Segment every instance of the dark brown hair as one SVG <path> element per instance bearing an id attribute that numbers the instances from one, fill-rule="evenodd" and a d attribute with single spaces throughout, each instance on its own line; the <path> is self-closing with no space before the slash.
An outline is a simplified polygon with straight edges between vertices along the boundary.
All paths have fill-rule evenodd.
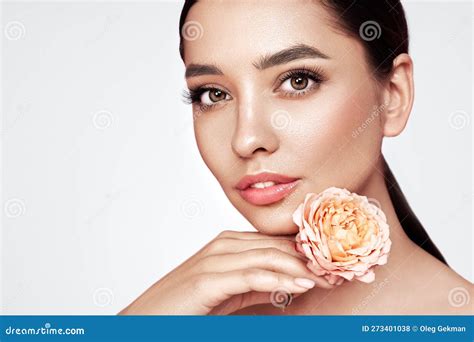
<path id="1" fill-rule="evenodd" d="M 409 39 L 407 24 L 403 6 L 399 0 L 356 0 L 352 1 L 342 0 L 320 0 L 321 4 L 332 14 L 337 28 L 359 40 L 364 46 L 367 60 L 376 78 L 382 80 L 390 75 L 394 58 L 402 53 L 408 53 Z M 408 237 L 415 243 L 443 263 L 447 264 L 446 260 L 432 241 L 424 228 L 410 207 L 399 185 L 384 158 L 383 162 L 385 183 L 399 221 Z M 185 0 L 181 14 L 179 24 L 180 44 L 179 48 L 181 57 L 184 61 L 184 55 L 182 29 L 187 15 L 190 9 L 198 0 Z"/>

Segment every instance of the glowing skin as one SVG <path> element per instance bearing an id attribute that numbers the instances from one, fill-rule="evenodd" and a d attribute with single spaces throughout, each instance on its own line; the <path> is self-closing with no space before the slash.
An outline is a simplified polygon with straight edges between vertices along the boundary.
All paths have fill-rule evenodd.
<path id="1" fill-rule="evenodd" d="M 156 283 L 120 314 L 281 314 L 281 309 L 270 305 L 268 293 L 278 285 L 288 287 L 296 296 L 284 314 L 352 314 L 354 308 L 361 314 L 472 314 L 469 304 L 460 309 L 449 305 L 446 297 L 452 288 L 461 286 L 472 292 L 472 285 L 411 241 L 404 232 L 396 215 L 383 179 L 381 159 L 382 138 L 400 134 L 406 125 L 412 107 L 414 94 L 411 57 L 404 53 L 394 60 L 392 73 L 388 79 L 377 81 L 367 63 L 363 47 L 359 40 L 341 33 L 330 14 L 315 1 L 227 1 L 201 0 L 191 8 L 186 20 L 198 22 L 204 30 L 200 39 L 184 41 L 185 64 L 188 71 L 187 84 L 193 96 L 212 108 L 193 104 L 195 137 L 202 157 L 231 202 L 259 232 L 239 233 L 226 231 L 181 265 Z M 292 214 L 307 192 L 319 192 L 331 186 L 343 187 L 379 201 L 391 228 L 392 249 L 388 264 L 376 270 L 376 283 L 384 282 L 380 294 L 370 297 L 370 305 L 359 306 L 375 288 L 352 281 L 335 286 L 309 274 L 294 252 L 294 234 L 298 231 L 291 219 Z M 281 175 L 297 180 L 294 186 L 280 199 L 267 188 L 273 186 L 272 179 L 243 178 L 264 172 Z M 293 78 L 282 82 L 282 78 L 291 71 L 302 69 L 319 72 L 315 79 L 292 73 Z M 268 57 L 292 47 L 298 47 L 299 59 Z M 211 74 L 197 75 L 196 65 L 212 65 L 221 71 Z M 256 182 L 246 197 L 240 193 L 250 180 Z M 196 89 L 200 87 L 216 88 L 196 96 Z M 311 57 L 306 47 L 313 48 Z"/>
<path id="2" fill-rule="evenodd" d="M 319 7 L 306 2 L 271 2 L 271 12 L 265 2 L 226 2 L 225 7 L 208 0 L 193 6 L 187 20 L 196 20 L 203 24 L 204 34 L 198 41 L 185 41 L 185 60 L 187 65 L 212 63 L 218 66 L 224 75 L 207 75 L 187 78 L 188 88 L 194 89 L 200 86 L 211 86 L 227 91 L 231 98 L 217 103 L 215 107 L 196 115 L 195 134 L 202 157 L 235 207 L 261 232 L 271 234 L 288 234 L 296 232 L 296 227 L 291 221 L 291 213 L 303 199 L 305 193 L 321 191 L 331 185 L 349 188 L 362 193 L 364 183 L 375 170 L 371 166 L 380 155 L 383 130 L 378 119 L 355 139 L 351 135 L 371 114 L 373 110 L 383 104 L 383 94 L 378 90 L 365 61 L 363 47 L 357 40 L 337 33 L 328 25 L 327 14 Z M 242 176 L 268 171 L 302 179 L 294 193 L 283 201 L 258 208 L 242 199 L 235 187 Z M 253 66 L 262 58 L 298 44 L 304 44 L 322 51 L 329 58 L 305 58 L 260 70 Z M 290 79 L 280 86 L 279 78 L 287 72 L 305 67 L 322 69 L 324 79 L 319 85 L 309 79 L 305 95 L 289 96 L 302 91 L 292 88 Z M 202 96 L 204 103 L 211 103 L 209 92 Z M 215 20 L 222 15 L 226 20 Z M 200 111 L 195 104 L 195 112 Z"/>
<path id="3" fill-rule="evenodd" d="M 405 127 L 413 102 L 412 61 L 407 55 L 402 55 L 395 61 L 396 67 L 391 82 L 378 83 L 366 61 L 363 47 L 357 39 L 342 34 L 334 28 L 333 20 L 323 8 L 310 1 L 226 1 L 224 5 L 214 1 L 199 1 L 190 11 L 186 20 L 195 20 L 203 25 L 204 34 L 198 41 L 185 41 L 185 62 L 187 66 L 191 64 L 215 64 L 224 74 L 193 77 L 187 79 L 188 87 L 192 89 L 203 85 L 211 85 L 227 91 L 232 99 L 226 100 L 198 116 L 195 122 L 195 134 L 201 155 L 232 203 L 260 232 L 270 234 L 289 234 L 297 232 L 290 215 L 308 192 L 318 192 L 330 186 L 343 187 L 379 200 L 391 223 L 394 247 L 386 273 L 380 269 L 376 277 L 382 280 L 392 266 L 404 262 L 408 254 L 429 260 L 436 272 L 445 267 L 409 240 L 398 222 L 384 184 L 380 160 L 382 137 L 398 135 Z M 261 171 L 269 171 L 302 179 L 293 194 L 281 201 L 267 206 L 255 206 L 244 200 L 235 189 L 240 177 Z M 322 83 L 302 96 L 289 97 L 276 90 L 280 76 L 288 71 L 305 67 L 320 68 L 325 78 Z M 329 57 L 300 59 L 262 70 L 254 66 L 261 58 L 296 45 L 303 44 L 316 48 Z M 421 298 L 443 306 L 436 308 L 437 312 L 448 310 L 445 299 L 449 291 L 441 289 L 441 293 L 425 292 Z M 328 306 L 318 308 L 329 313 L 336 306 L 343 310 L 345 302 L 331 301 L 328 297 Z M 357 284 L 346 284 L 339 289 L 358 298 Z M 406 270 L 412 279 L 423 278 L 418 267 Z M 353 133 L 370 117 L 372 122 L 354 139 Z M 455 283 L 464 280 L 447 268 L 445 274 L 451 274 Z M 272 117 L 277 118 L 281 114 L 283 124 L 272 126 Z M 410 292 L 417 292 L 408 280 L 404 285 Z M 284 90 L 297 91 L 286 81 Z M 416 310 L 415 305 L 409 304 L 404 310 Z M 398 299 L 389 296 L 384 299 L 388 302 Z M 388 305 L 387 312 L 394 309 L 394 305 Z M 298 312 L 297 304 L 289 306 Z M 396 281 L 392 276 L 389 288 Z"/>

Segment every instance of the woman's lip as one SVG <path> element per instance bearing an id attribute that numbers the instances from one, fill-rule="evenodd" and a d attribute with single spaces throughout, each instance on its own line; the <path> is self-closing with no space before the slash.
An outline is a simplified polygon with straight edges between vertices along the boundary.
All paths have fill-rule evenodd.
<path id="1" fill-rule="evenodd" d="M 236 186 L 237 190 L 245 190 L 253 184 L 263 182 L 271 182 L 278 183 L 275 185 L 286 183 L 290 183 L 299 179 L 287 176 L 274 173 L 267 172 L 263 172 L 255 175 L 249 175 L 245 176 L 240 180 Z"/>
<path id="2" fill-rule="evenodd" d="M 284 198 L 291 193 L 298 183 L 299 179 L 292 182 L 276 184 L 272 186 L 264 188 L 255 188 L 249 187 L 244 190 L 239 190 L 241 197 L 248 202 L 255 205 L 267 205 L 278 202 Z"/>

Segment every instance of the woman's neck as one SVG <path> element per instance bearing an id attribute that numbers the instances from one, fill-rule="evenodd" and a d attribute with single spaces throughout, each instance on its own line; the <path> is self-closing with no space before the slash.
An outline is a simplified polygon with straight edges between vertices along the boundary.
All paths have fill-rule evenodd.
<path id="1" fill-rule="evenodd" d="M 379 313 L 387 305 L 393 308 L 393 296 L 387 296 L 389 287 L 396 292 L 403 293 L 404 282 L 408 277 L 413 278 L 413 274 L 417 270 L 412 266 L 426 263 L 420 260 L 433 259 L 421 248 L 409 239 L 402 226 L 403 222 L 397 216 L 384 179 L 381 163 L 362 187 L 355 192 L 376 200 L 385 214 L 390 228 L 390 237 L 392 245 L 387 265 L 377 266 L 375 270 L 376 279 L 371 285 L 357 281 L 345 282 L 337 288 L 332 290 L 326 290 L 315 288 L 299 298 L 295 298 L 294 303 L 286 309 L 286 314 L 340 314 Z M 378 295 L 379 291 L 385 295 Z M 381 309 L 377 310 L 378 305 Z"/>
<path id="2" fill-rule="evenodd" d="M 385 214 L 390 228 L 390 238 L 392 241 L 392 246 L 389 258 L 388 267 L 383 267 L 386 268 L 395 267 L 402 262 L 406 261 L 410 251 L 413 251 L 415 247 L 419 247 L 408 237 L 403 228 L 403 222 L 405 218 L 398 218 L 394 207 L 390 197 L 384 177 L 382 159 L 380 159 L 372 174 L 361 189 L 357 191 L 360 194 L 376 200 L 379 203 L 377 203 Z"/>
<path id="3" fill-rule="evenodd" d="M 348 189 L 377 200 L 386 216 L 390 229 L 390 237 L 392 245 L 387 264 L 378 266 L 375 270 L 375 281 L 369 284 L 358 281 L 346 281 L 335 289 L 329 290 L 318 288 L 314 288 L 304 294 L 294 298 L 289 306 L 283 310 L 268 304 L 259 305 L 242 310 L 239 314 L 298 315 L 321 315 L 384 314 L 412 314 L 450 312 L 453 308 L 448 305 L 446 310 L 447 296 L 450 289 L 457 286 L 472 287 L 468 282 L 457 275 L 451 269 L 410 240 L 403 228 L 403 219 L 399 220 L 397 216 L 384 179 L 382 159 L 377 168 L 361 188 L 357 189 Z M 439 310 L 444 306 L 443 312 Z"/>

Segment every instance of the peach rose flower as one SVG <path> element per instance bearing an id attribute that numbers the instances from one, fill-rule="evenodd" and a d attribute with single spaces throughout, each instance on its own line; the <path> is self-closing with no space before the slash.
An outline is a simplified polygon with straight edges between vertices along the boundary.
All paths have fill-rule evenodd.
<path id="1" fill-rule="evenodd" d="M 391 245 L 391 241 L 389 237 L 389 229 L 385 215 L 380 208 L 368 201 L 367 197 L 352 193 L 345 189 L 331 187 L 318 194 L 307 194 L 304 201 L 293 214 L 293 221 L 299 226 L 299 232 L 296 237 L 298 251 L 304 254 L 309 260 L 307 265 L 309 269 L 319 276 L 324 276 L 330 283 L 339 285 L 346 280 L 351 281 L 355 279 L 368 283 L 372 282 L 375 278 L 374 269 L 376 265 L 386 265 Z"/>

